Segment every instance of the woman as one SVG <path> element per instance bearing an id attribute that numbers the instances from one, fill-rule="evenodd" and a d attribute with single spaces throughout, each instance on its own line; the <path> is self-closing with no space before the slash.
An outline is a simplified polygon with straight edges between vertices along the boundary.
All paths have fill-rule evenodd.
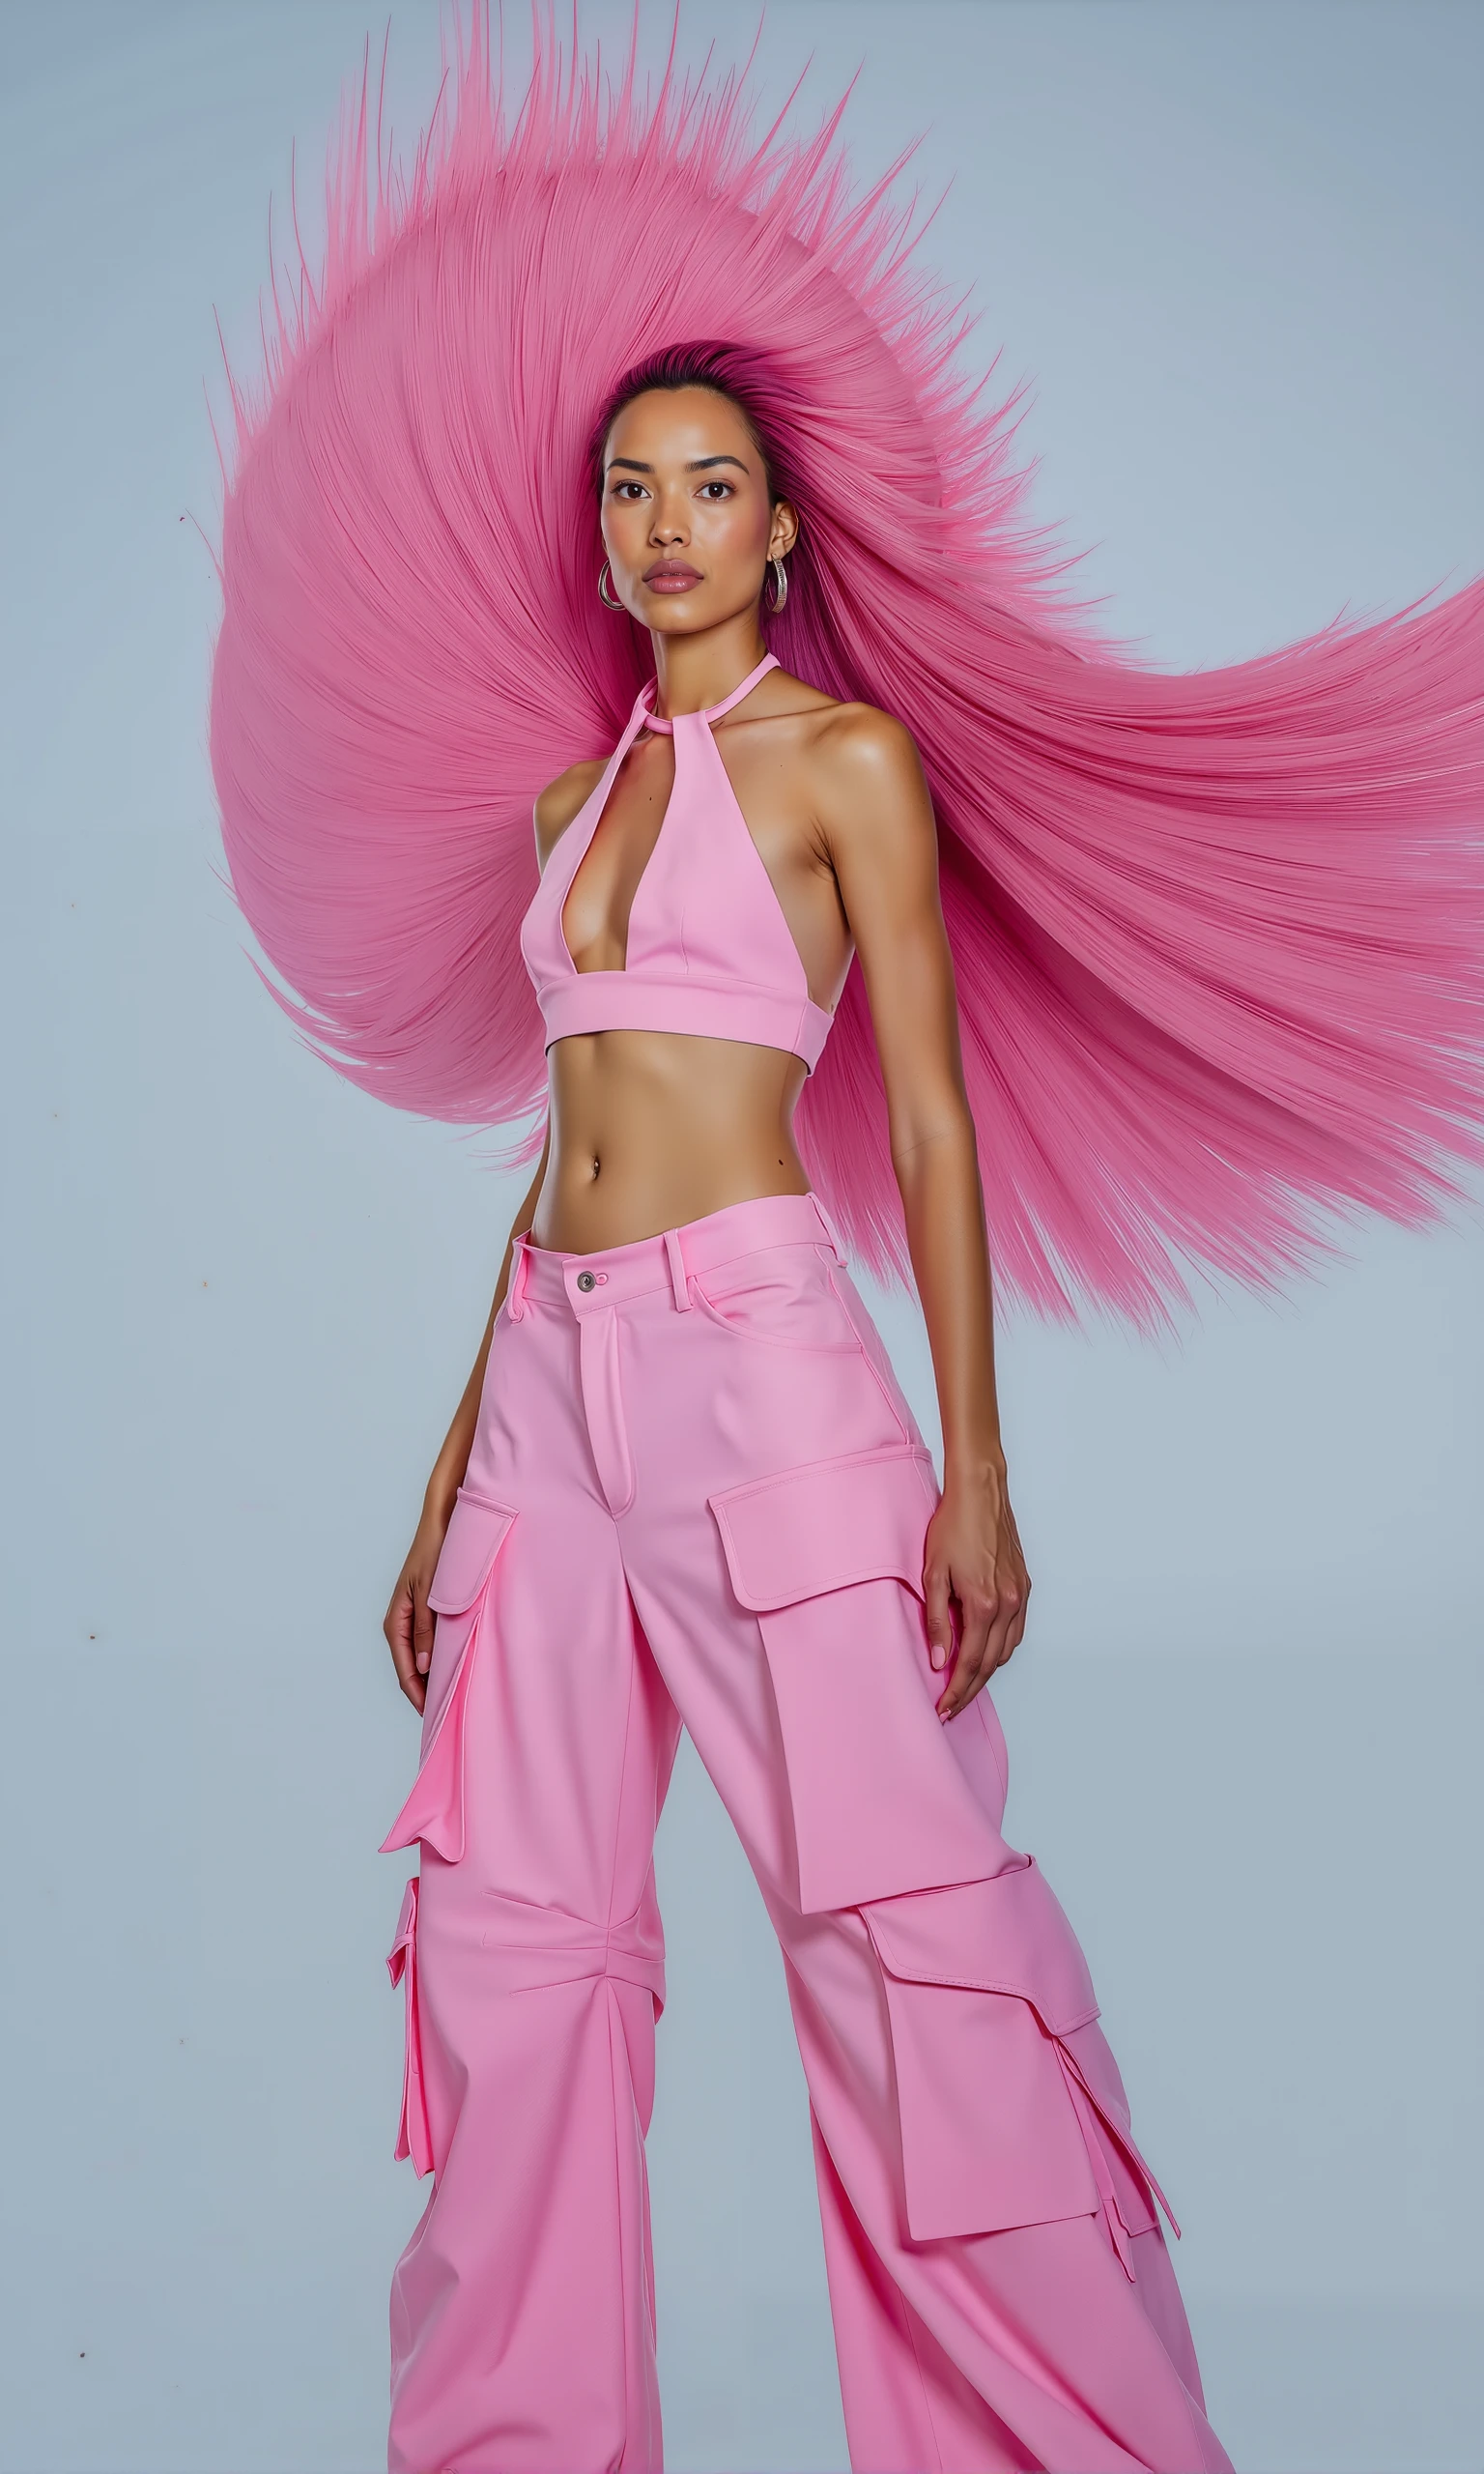
<path id="1" fill-rule="evenodd" d="M 1358 1202 L 1417 1222 L 1439 1207 L 1452 1160 L 1478 1158 L 1484 590 L 1213 675 L 1142 671 L 1068 606 L 1005 460 L 1007 421 L 951 371 L 957 314 L 912 276 L 888 194 L 852 199 L 832 144 L 748 143 L 736 88 L 600 92 L 544 55 L 507 129 L 477 10 L 451 126 L 364 210 L 366 93 L 332 178 L 328 268 L 280 315 L 266 404 L 236 394 L 241 458 L 228 494 L 211 742 L 234 887 L 312 1044 L 368 1090 L 450 1122 L 532 1120 L 541 1156 L 385 1625 L 404 1691 L 423 1712 L 422 1763 L 387 1847 L 419 1846 L 391 1961 L 408 2001 L 402 2140 L 434 2190 L 394 2283 L 393 2468 L 657 2467 L 661 2456 L 643 2158 L 663 1967 L 651 1843 L 681 1722 L 720 1786 L 778 1930 L 807 2078 L 850 2452 L 855 2468 L 1222 2468 L 1143 2162 L 1078 1945 L 1038 1867 L 1002 1838 L 1005 1749 L 985 1683 L 1021 1638 L 1029 1583 L 1010 1510 L 994 1397 L 989 1280 L 1051 1311 L 1093 1298 L 1147 1324 L 1185 1295 L 1191 1262 L 1266 1283 L 1317 1248 L 1325 1211 Z M 943 1412 L 943 1486 L 843 1262 L 844 1241 L 873 1269 L 916 1278 Z"/>
<path id="2" fill-rule="evenodd" d="M 1039 1874 L 1001 1838 L 1005 1750 L 985 1683 L 1021 1638 L 1030 1586 L 1008 1498 L 994 1387 L 986 1241 L 928 794 L 902 725 L 788 677 L 764 647 L 763 584 L 784 599 L 799 517 L 773 485 L 766 439 L 716 374 L 725 353 L 678 350 L 626 378 L 599 427 L 604 590 L 651 632 L 656 674 L 614 760 L 572 766 L 535 803 L 541 878 L 522 936 L 550 1038 L 550 1137 L 507 1250 L 491 1319 L 385 1619 L 400 1683 L 425 1719 L 423 1767 L 388 1846 L 423 1849 L 397 1948 L 417 1967 L 407 2143 L 436 2190 L 396 2276 L 391 2463 L 397 2467 L 656 2465 L 661 2454 L 643 2156 L 661 1976 L 651 1842 L 680 1723 L 687 1725 L 738 1829 L 780 1936 L 811 2094 L 846 2421 L 856 2466 L 1064 2464 L 1224 2467 L 1083 1961 Z M 790 1120 L 856 951 L 879 1041 L 896 1162 L 943 1411 L 944 1488 L 799 1162 Z"/>

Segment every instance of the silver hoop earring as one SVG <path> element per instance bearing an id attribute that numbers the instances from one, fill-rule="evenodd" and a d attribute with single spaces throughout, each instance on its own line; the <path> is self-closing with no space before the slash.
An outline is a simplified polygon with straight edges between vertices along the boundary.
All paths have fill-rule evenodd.
<path id="1" fill-rule="evenodd" d="M 774 596 L 767 606 L 773 615 L 781 613 L 785 606 L 788 590 L 788 577 L 782 557 L 775 557 L 770 561 L 774 582 Z"/>
<path id="2" fill-rule="evenodd" d="M 612 583 L 611 565 L 609 561 L 605 560 L 601 568 L 598 581 L 598 589 L 600 599 L 606 608 L 615 612 L 621 612 L 626 608 L 621 600 L 611 597 L 607 585 Z"/>

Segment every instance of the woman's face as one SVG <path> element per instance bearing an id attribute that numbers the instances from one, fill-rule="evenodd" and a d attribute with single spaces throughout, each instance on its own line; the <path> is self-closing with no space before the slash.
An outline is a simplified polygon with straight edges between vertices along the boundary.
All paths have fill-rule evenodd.
<path id="1" fill-rule="evenodd" d="M 771 506 L 763 463 L 742 414 L 730 400 L 704 387 L 652 390 L 635 398 L 614 418 L 605 447 L 601 527 L 615 594 L 644 627 L 668 634 L 700 633 L 757 605 L 769 559 L 790 549 L 798 530 L 793 511 L 784 502 Z"/>

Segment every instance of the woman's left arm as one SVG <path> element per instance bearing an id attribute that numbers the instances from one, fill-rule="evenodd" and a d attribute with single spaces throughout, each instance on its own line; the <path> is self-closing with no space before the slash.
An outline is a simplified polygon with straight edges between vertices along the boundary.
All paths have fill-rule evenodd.
<path id="1" fill-rule="evenodd" d="M 975 1130 L 964 1087 L 955 978 L 940 901 L 936 826 L 917 750 L 909 733 L 886 715 L 856 705 L 844 708 L 821 735 L 818 776 L 821 824 L 863 972 L 887 1095 L 893 1163 L 902 1198 L 909 1248 L 931 1351 L 943 1428 L 944 1492 L 926 1533 L 924 1581 L 932 1664 L 941 1670 L 953 1650 L 952 1604 L 958 1611 L 958 1654 L 937 1708 L 946 1720 L 963 1708 L 1018 1645 L 1024 1629 L 1030 1583 L 1009 1498 L 994 1375 L 991 1277 Z"/>

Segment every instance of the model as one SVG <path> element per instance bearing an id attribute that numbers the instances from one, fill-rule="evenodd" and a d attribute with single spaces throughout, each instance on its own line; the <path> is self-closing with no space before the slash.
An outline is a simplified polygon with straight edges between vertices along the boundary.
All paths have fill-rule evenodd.
<path id="1" fill-rule="evenodd" d="M 229 488 L 212 741 L 234 884 L 306 1036 L 370 1089 L 453 1121 L 533 1115 L 534 1172 L 385 1623 L 401 1686 L 422 1714 L 421 1765 L 386 1847 L 419 1849 L 390 1960 L 408 2020 L 401 2140 L 433 2192 L 393 2282 L 390 2467 L 411 2474 L 662 2465 L 644 2144 L 664 1977 L 653 1838 L 682 1724 L 722 1794 L 778 1931 L 806 2075 L 851 2466 L 1180 2474 L 1230 2464 L 1212 2428 L 1146 2166 L 1078 1943 L 1038 1864 L 1003 1838 L 1006 1749 L 986 1683 L 1022 1637 L 1029 1594 L 995 1407 L 990 1267 L 1042 1308 L 1094 1296 L 1146 1321 L 1183 1293 L 1182 1260 L 1270 1280 L 1321 1241 L 1320 1210 L 1357 1201 L 1418 1219 L 1447 1191 L 1448 1156 L 1477 1158 L 1483 593 L 1192 680 L 1139 671 L 1061 604 L 1044 549 L 1015 526 L 1003 430 L 949 373 L 952 321 L 908 275 L 887 201 L 851 202 L 832 146 L 746 148 L 735 91 L 608 100 L 544 55 L 513 132 L 502 128 L 476 12 L 444 128 L 363 224 L 366 92 L 341 149 L 328 273 L 282 325 L 265 405 L 238 396 L 241 457 Z M 846 1266 L 846 1251 L 916 1283 L 943 1412 L 943 1482 Z"/>

